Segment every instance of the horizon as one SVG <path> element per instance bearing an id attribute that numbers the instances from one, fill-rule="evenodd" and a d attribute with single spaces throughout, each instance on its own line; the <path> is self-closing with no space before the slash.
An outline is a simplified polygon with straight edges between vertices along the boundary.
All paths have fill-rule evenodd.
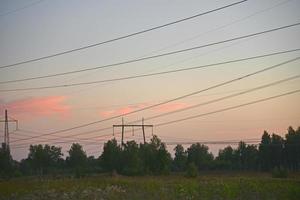
<path id="1" fill-rule="evenodd" d="M 88 155 L 97 150 L 102 151 L 102 144 L 97 146 L 88 142 L 102 142 L 113 138 L 112 125 L 121 124 L 123 115 L 125 122 L 137 121 L 139 125 L 144 117 L 146 124 L 154 125 L 154 133 L 164 142 L 174 142 L 177 138 L 182 143 L 190 140 L 201 141 L 244 140 L 252 138 L 260 138 L 264 131 L 284 136 L 289 125 L 296 129 L 300 126 L 299 92 L 231 110 L 205 115 L 214 111 L 271 97 L 300 89 L 298 76 L 280 83 L 274 83 L 300 74 L 299 55 L 300 15 L 300 2 L 293 0 L 244 1 L 236 5 L 162 28 L 97 46 L 23 64 L 18 63 L 102 42 L 186 18 L 234 3 L 239 1 L 191 1 L 187 3 L 180 1 L 144 1 L 116 2 L 90 1 L 90 3 L 50 1 L 44 0 L 28 5 L 27 1 L 4 1 L 0 3 L 0 24 L 2 28 L 0 39 L 0 120 L 4 119 L 4 110 L 8 109 L 8 116 L 19 121 L 19 130 L 15 130 L 15 124 L 9 123 L 11 152 L 14 159 L 19 160 L 27 156 L 29 144 L 42 144 L 69 141 L 68 143 L 54 146 L 61 146 L 65 155 L 74 141 L 84 146 Z M 93 70 L 73 73 L 75 71 L 119 63 L 219 42 L 292 24 L 297 24 L 287 28 L 230 42 L 226 42 L 176 54 Z M 206 89 L 230 80 L 236 79 L 275 65 L 281 65 L 276 68 L 238 80 L 234 82 L 160 105 L 163 102 Z M 95 81 L 104 81 L 96 84 L 24 91 L 3 91 L 16 89 L 85 83 Z M 219 63 L 290 50 L 294 51 L 275 55 L 224 64 Z M 215 102 L 207 103 L 226 96 L 240 93 L 269 84 L 273 85 Z M 130 131 L 126 136 L 130 140 L 142 141 L 140 130 L 135 130 L 135 136 Z M 16 80 L 63 73 L 73 72 L 65 75 L 21 81 Z M 125 80 L 111 80 L 161 72 L 166 73 Z M 157 125 L 202 114 L 201 116 L 162 126 Z M 212 66 L 172 73 L 167 71 L 197 67 L 208 65 Z M 1 123 L 0 140 L 4 140 L 4 123 Z M 209 147 L 215 156 L 221 147 Z M 67 131 L 63 130 L 90 123 L 89 125 Z M 146 128 L 146 137 L 151 136 L 151 130 Z M 87 132 L 108 127 L 105 131 Z M 21 149 L 13 148 L 19 145 L 28 146 Z M 201 103 L 205 105 L 187 109 Z M 161 115 L 158 119 L 146 119 Z M 94 123 L 109 118 L 115 119 Z M 146 108 L 157 104 L 153 109 Z M 137 110 L 142 111 L 128 114 Z"/>

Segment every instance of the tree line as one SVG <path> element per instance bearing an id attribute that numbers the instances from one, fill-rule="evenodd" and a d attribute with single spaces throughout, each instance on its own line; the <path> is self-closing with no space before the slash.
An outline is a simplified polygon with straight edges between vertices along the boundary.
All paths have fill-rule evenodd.
<path id="1" fill-rule="evenodd" d="M 3 143 L 0 152 L 0 175 L 3 179 L 15 176 L 29 176 L 36 175 L 40 176 L 51 175 L 69 175 L 79 177 L 88 174 L 102 173 L 105 172 L 127 175 L 153 175 L 168 174 L 171 172 L 185 172 L 194 174 L 202 170 L 233 170 L 270 171 L 276 169 L 284 169 L 294 171 L 300 170 L 300 127 L 296 130 L 289 126 L 285 137 L 275 134 L 269 134 L 265 130 L 261 138 L 261 142 L 257 145 L 247 144 L 241 140 L 236 149 L 229 146 L 221 149 L 216 157 L 210 152 L 208 146 L 198 143 L 193 144 L 185 150 L 183 146 L 179 144 L 174 148 L 175 153 L 173 157 L 167 150 L 166 145 L 157 136 L 153 136 L 149 143 L 139 144 L 134 141 L 128 141 L 122 145 L 118 144 L 115 139 L 105 142 L 102 153 L 97 159 L 93 156 L 88 157 L 80 144 L 74 143 L 71 147 L 66 158 L 64 159 L 61 147 L 39 144 L 30 146 L 28 156 L 19 162 L 12 159 L 9 149 Z"/>

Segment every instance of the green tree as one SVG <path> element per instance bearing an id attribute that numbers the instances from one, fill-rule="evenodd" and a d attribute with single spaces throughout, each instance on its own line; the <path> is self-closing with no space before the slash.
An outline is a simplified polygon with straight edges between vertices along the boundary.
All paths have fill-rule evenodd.
<path id="1" fill-rule="evenodd" d="M 61 160 L 63 159 L 60 157 L 64 155 L 61 152 L 61 147 L 50 146 L 46 144 L 44 146 L 40 144 L 38 145 L 30 145 L 28 157 L 27 159 L 30 164 L 31 167 L 40 175 L 42 175 L 49 172 L 49 169 L 57 167 Z"/>
<path id="2" fill-rule="evenodd" d="M 161 144 L 158 149 L 157 156 L 157 165 L 158 167 L 156 168 L 158 173 L 161 174 L 168 174 L 170 172 L 172 160 L 170 153 L 167 151 L 165 143 L 161 143 Z"/>
<path id="3" fill-rule="evenodd" d="M 140 156 L 140 152 L 138 144 L 134 141 L 128 141 L 124 146 L 124 148 L 122 154 L 122 165 L 123 169 L 122 170 L 123 174 L 130 175 L 139 175 L 143 173 L 143 167 L 142 160 Z"/>
<path id="4" fill-rule="evenodd" d="M 296 132 L 292 127 L 290 127 L 288 128 L 288 132 L 285 136 L 286 140 L 285 141 L 285 147 L 284 152 L 287 166 L 292 170 L 299 170 L 300 168 L 300 128 L 299 126 Z"/>
<path id="5" fill-rule="evenodd" d="M 96 173 L 101 171 L 100 165 L 99 164 L 99 160 L 97 159 L 93 156 L 89 156 L 87 159 L 87 172 L 90 173 Z"/>
<path id="6" fill-rule="evenodd" d="M 188 163 L 193 163 L 197 166 L 199 170 L 205 170 L 209 169 L 211 165 L 213 160 L 213 156 L 212 154 L 208 152 L 208 147 L 199 143 L 195 143 L 197 144 L 193 144 L 187 149 L 188 157 Z"/>
<path id="7" fill-rule="evenodd" d="M 104 169 L 107 171 L 111 172 L 116 171 L 120 172 L 122 167 L 121 164 L 121 148 L 117 143 L 116 139 L 111 139 L 113 140 L 110 140 L 106 143 L 104 145 L 103 151 L 101 156 L 100 159 Z"/>
<path id="8" fill-rule="evenodd" d="M 22 159 L 20 162 L 20 166 L 19 168 L 20 172 L 24 175 L 33 175 L 34 173 L 32 166 L 29 159 L 27 157 L 26 159 Z"/>
<path id="9" fill-rule="evenodd" d="M 196 165 L 192 162 L 193 163 L 189 163 L 187 166 L 186 173 L 186 177 L 192 178 L 197 177 L 198 173 L 198 169 Z"/>
<path id="10" fill-rule="evenodd" d="M 236 152 L 238 160 L 238 166 L 240 170 L 253 170 L 257 168 L 258 160 L 258 151 L 255 145 L 246 145 L 246 143 L 242 141 L 240 141 L 238 147 L 235 152 Z"/>
<path id="11" fill-rule="evenodd" d="M 10 149 L 7 147 L 5 143 L 2 143 L 2 146 L 0 148 L 0 175 L 1 177 L 10 178 L 12 176 L 13 170 L 13 161 L 10 153 Z"/>
<path id="12" fill-rule="evenodd" d="M 186 169 L 187 159 L 187 153 L 184 149 L 182 145 L 178 144 L 174 149 L 175 153 L 175 155 L 173 163 L 173 170 L 175 171 L 182 172 Z"/>
<path id="13" fill-rule="evenodd" d="M 68 150 L 69 155 L 66 159 L 66 161 L 68 165 L 73 171 L 75 173 L 76 177 L 78 177 L 82 176 L 85 172 L 87 165 L 87 156 L 83 149 L 81 145 L 77 143 L 73 143 L 69 151 Z"/>
<path id="14" fill-rule="evenodd" d="M 140 145 L 141 157 L 143 161 L 144 169 L 145 173 L 163 174 L 168 173 L 169 173 L 171 165 L 172 160 L 170 154 L 166 149 L 165 143 L 162 143 L 160 139 L 155 135 L 151 139 L 150 143 L 142 144 Z"/>
<path id="15" fill-rule="evenodd" d="M 272 134 L 271 139 L 271 143 L 269 149 L 270 147 L 270 159 L 271 163 L 270 164 L 272 169 L 276 167 L 279 168 L 284 165 L 283 161 L 284 145 L 284 140 L 281 136 L 274 134 Z"/>
<path id="16" fill-rule="evenodd" d="M 238 166 L 240 170 L 242 170 L 246 168 L 246 145 L 245 143 L 241 141 L 241 143 L 240 141 L 238 147 L 235 152 L 238 158 Z"/>
<path id="17" fill-rule="evenodd" d="M 250 170 L 254 170 L 258 169 L 258 150 L 256 145 L 248 145 L 246 146 L 245 157 L 245 165 L 244 169 Z"/>
<path id="18" fill-rule="evenodd" d="M 259 161 L 261 170 L 266 171 L 271 169 L 271 162 L 270 155 L 271 151 L 270 147 L 271 141 L 271 137 L 266 130 L 265 132 L 264 130 L 261 141 L 259 145 Z"/>
<path id="19" fill-rule="evenodd" d="M 155 155 L 155 151 L 149 143 L 144 143 L 146 144 L 140 144 L 140 154 L 142 161 L 144 170 L 143 170 L 145 174 L 151 174 L 155 169 L 155 161 L 156 163 Z"/>
<path id="20" fill-rule="evenodd" d="M 222 169 L 232 170 L 237 169 L 237 166 L 238 158 L 234 152 L 234 149 L 230 146 L 228 146 L 223 149 L 219 150 L 218 156 L 217 156 L 215 161 L 217 165 L 217 168 Z"/>

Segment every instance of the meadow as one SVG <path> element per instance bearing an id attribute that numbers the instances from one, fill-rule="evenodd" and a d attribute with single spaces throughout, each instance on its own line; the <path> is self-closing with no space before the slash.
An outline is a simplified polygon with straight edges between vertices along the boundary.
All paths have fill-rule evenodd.
<path id="1" fill-rule="evenodd" d="M 0 182 L 0 200 L 53 200 L 65 200 L 69 199 L 84 200 L 90 199 L 94 200 L 115 199 L 133 200 L 162 199 L 181 199 L 185 200 L 200 199 L 268 199 L 296 199 L 300 199 L 300 175 L 289 175 L 289 178 L 282 179 L 272 178 L 270 174 L 256 173 L 236 173 L 217 173 L 201 174 L 195 178 L 187 178 L 182 175 L 154 176 L 145 176 L 135 177 L 100 175 L 86 177 L 78 179 L 65 177 L 55 178 L 46 178 L 40 179 L 36 177 L 24 177 Z"/>

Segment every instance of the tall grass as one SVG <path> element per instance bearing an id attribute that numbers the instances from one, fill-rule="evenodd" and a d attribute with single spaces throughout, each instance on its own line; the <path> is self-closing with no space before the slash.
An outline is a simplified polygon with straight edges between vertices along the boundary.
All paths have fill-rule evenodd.
<path id="1" fill-rule="evenodd" d="M 217 176 L 209 175 L 205 176 L 201 175 L 196 178 L 186 178 L 182 176 L 171 175 L 173 176 L 141 177 L 125 177 L 121 176 L 115 177 L 103 176 L 91 177 L 87 177 L 79 179 L 72 179 L 68 178 L 56 180 L 50 179 L 45 180 L 31 179 L 17 179 L 4 182 L 0 182 L 0 199 L 19 200 L 32 199 L 45 200 L 56 199 L 54 200 L 73 199 L 81 200 L 90 199 L 128 199 L 132 200 L 165 199 L 249 199 L 300 199 L 300 183 L 299 179 L 274 179 L 270 177 L 260 176 L 237 176 L 233 177 L 227 176 Z"/>

